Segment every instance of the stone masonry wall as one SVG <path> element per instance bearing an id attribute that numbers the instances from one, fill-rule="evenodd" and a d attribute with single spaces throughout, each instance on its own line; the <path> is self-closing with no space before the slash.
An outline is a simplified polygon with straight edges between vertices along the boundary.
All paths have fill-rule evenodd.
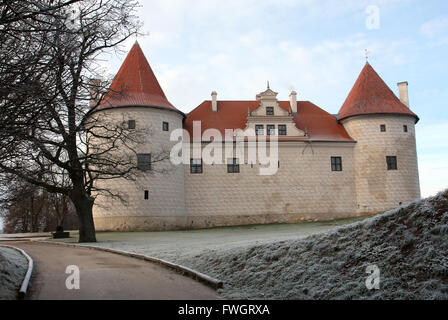
<path id="1" fill-rule="evenodd" d="M 153 168 L 151 172 L 141 174 L 136 181 L 129 181 L 121 179 L 100 182 L 98 186 L 105 186 L 114 192 L 123 196 L 126 202 L 103 196 L 98 196 L 93 210 L 96 229 L 109 231 L 118 230 L 146 230 L 152 228 L 152 222 L 143 218 L 151 217 L 184 217 L 186 212 L 185 205 L 184 170 L 182 166 L 172 166 L 169 159 L 163 162 L 152 164 Z M 148 133 L 146 142 L 136 146 L 138 153 L 150 153 L 154 156 L 165 151 L 169 152 L 174 142 L 169 142 L 172 129 L 182 128 L 182 115 L 175 112 L 150 108 L 127 108 L 102 111 L 107 114 L 109 121 L 122 121 L 122 119 L 136 120 L 136 129 L 146 128 Z M 162 129 L 162 122 L 169 122 L 169 131 L 165 133 Z M 149 199 L 145 201 L 144 196 L 145 189 L 149 191 Z M 169 222 L 161 221 L 161 228 Z"/>
<path id="2" fill-rule="evenodd" d="M 358 213 L 375 213 L 397 207 L 400 203 L 405 204 L 420 198 L 420 189 L 415 138 L 415 118 L 408 116 L 399 116 L 369 115 L 349 118 L 343 121 L 344 126 L 349 134 L 358 142 L 354 148 L 355 170 L 355 175 Z M 386 156 L 397 156 L 398 170 L 387 170 Z M 386 132 L 381 132 L 380 125 L 386 125 Z M 408 132 L 404 132 L 403 125 L 408 127 Z"/>
<path id="3" fill-rule="evenodd" d="M 247 161 L 240 165 L 240 173 L 227 173 L 227 165 L 204 165 L 203 174 L 191 174 L 189 166 L 185 168 L 186 197 L 186 204 L 188 212 L 188 228 L 216 226 L 284 222 L 293 222 L 323 220 L 329 220 L 356 215 L 356 206 L 354 176 L 353 143 L 316 143 L 292 142 L 284 143 L 280 142 L 279 153 L 280 168 L 275 176 L 259 176 L 259 165 L 250 166 Z M 331 156 L 341 156 L 343 163 L 343 172 L 333 172 L 331 168 Z"/>
<path id="4" fill-rule="evenodd" d="M 137 181 L 114 180 L 106 182 L 110 188 L 125 196 L 126 202 L 99 196 L 94 207 L 94 217 L 97 230 L 110 231 L 169 230 L 270 223 L 288 223 L 304 221 L 329 220 L 383 211 L 419 198 L 420 194 L 416 151 L 414 118 L 405 116 L 361 116 L 347 119 L 343 124 L 357 143 L 317 142 L 279 142 L 279 167 L 276 175 L 264 176 L 259 174 L 260 163 L 251 164 L 246 160 L 240 164 L 240 173 L 227 173 L 227 164 L 203 165 L 203 174 L 191 174 L 189 164 L 174 166 L 169 163 L 162 165 L 155 164 L 155 169 L 170 169 L 164 173 L 144 173 Z M 129 108 L 124 111 L 120 109 L 105 111 L 112 122 L 124 118 L 137 120 L 137 130 L 142 123 L 149 128 L 148 142 L 138 146 L 140 153 L 153 153 L 162 148 L 168 151 L 175 142 L 169 142 L 171 130 L 182 127 L 182 116 L 174 112 L 155 109 Z M 398 171 L 387 171 L 386 156 L 398 156 Z M 343 172 L 331 171 L 331 156 L 342 157 Z M 170 124 L 170 132 L 161 131 L 164 120 Z M 149 200 L 144 199 L 144 190 L 149 190 Z M 379 132 L 382 124 L 386 124 L 386 132 Z M 407 125 L 408 132 L 403 132 L 403 125 Z M 223 154 L 223 164 L 227 157 Z"/>

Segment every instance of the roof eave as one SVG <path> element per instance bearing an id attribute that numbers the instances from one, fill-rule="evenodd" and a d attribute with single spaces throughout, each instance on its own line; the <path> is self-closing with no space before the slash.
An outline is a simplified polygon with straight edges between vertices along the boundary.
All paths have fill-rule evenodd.
<path id="1" fill-rule="evenodd" d="M 416 122 L 415 120 L 416 125 L 420 120 L 420 119 L 417 115 L 413 114 L 405 113 L 393 113 L 379 112 L 377 113 L 365 113 L 349 115 L 338 119 L 337 121 L 340 123 L 344 120 L 355 117 L 359 116 L 363 116 L 382 115 L 403 116 L 407 116 L 415 118 Z"/>
<path id="2" fill-rule="evenodd" d="M 118 109 L 135 108 L 152 108 L 162 110 L 175 112 L 183 116 L 184 120 L 187 116 L 181 111 L 176 108 L 170 108 L 158 106 L 148 105 L 121 105 L 119 106 L 115 106 L 99 107 L 91 113 L 95 113 L 101 111 Z"/>

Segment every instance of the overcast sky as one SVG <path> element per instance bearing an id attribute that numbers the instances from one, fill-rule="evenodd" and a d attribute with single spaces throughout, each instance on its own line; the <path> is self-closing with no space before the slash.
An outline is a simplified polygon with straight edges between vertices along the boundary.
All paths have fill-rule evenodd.
<path id="1" fill-rule="evenodd" d="M 144 23 L 143 31 L 150 34 L 138 40 L 168 98 L 177 108 L 187 113 L 204 101 L 210 99 L 210 93 L 216 89 L 220 100 L 253 100 L 256 94 L 264 90 L 268 79 L 281 100 L 287 100 L 291 89 L 297 90 L 300 100 L 309 100 L 333 114 L 338 112 L 365 63 L 365 49 L 371 51 L 369 62 L 396 94 L 398 81 L 409 81 L 411 109 L 422 118 L 417 127 L 418 150 L 422 195 L 428 196 L 448 187 L 448 94 L 446 78 L 448 67 L 448 2 L 438 0 L 385 0 L 381 1 L 339 0 L 187 0 L 142 0 L 138 15 Z M 114 76 L 125 56 L 109 56 L 106 68 Z M 123 48 L 126 53 L 136 39 L 131 39 Z"/>

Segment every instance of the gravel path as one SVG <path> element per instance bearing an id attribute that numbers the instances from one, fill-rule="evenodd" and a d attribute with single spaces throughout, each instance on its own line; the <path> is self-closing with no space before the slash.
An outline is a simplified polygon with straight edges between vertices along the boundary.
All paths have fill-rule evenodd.
<path id="1" fill-rule="evenodd" d="M 28 299 L 37 300 L 159 300 L 206 300 L 218 298 L 216 291 L 190 278 L 158 265 L 137 259 L 91 249 L 56 246 L 49 244 L 31 242 L 15 243 L 15 246 L 24 250 L 35 260 L 35 271 L 33 275 L 33 283 Z M 79 268 L 79 289 L 68 290 L 65 282 L 72 273 L 66 274 L 68 266 L 75 266 Z"/>

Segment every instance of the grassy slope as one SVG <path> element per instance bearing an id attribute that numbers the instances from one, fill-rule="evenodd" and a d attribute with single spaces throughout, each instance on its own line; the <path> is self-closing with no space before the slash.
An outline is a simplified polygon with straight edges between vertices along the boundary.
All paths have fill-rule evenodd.
<path id="1" fill-rule="evenodd" d="M 211 251 L 179 262 L 224 280 L 226 284 L 221 293 L 227 298 L 250 299 L 264 298 L 271 299 L 448 299 L 448 190 L 435 197 L 425 199 L 366 220 L 303 239 L 283 241 L 237 249 Z M 381 272 L 380 290 L 367 290 L 365 283 L 367 276 L 366 267 L 373 264 L 377 265 Z"/>

